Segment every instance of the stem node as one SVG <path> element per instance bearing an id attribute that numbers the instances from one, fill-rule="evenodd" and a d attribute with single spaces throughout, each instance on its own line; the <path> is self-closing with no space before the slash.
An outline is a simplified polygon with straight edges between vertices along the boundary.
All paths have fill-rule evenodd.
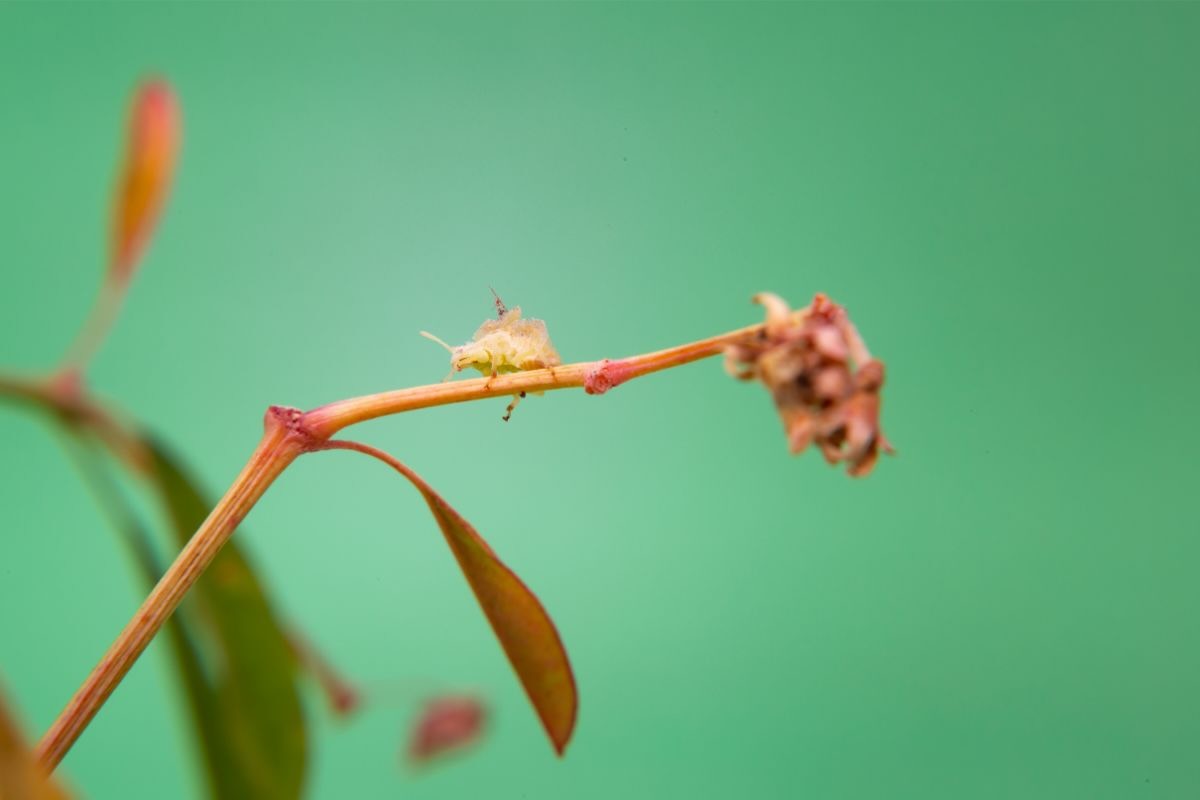
<path id="1" fill-rule="evenodd" d="M 584 376 L 584 389 L 587 394 L 594 395 L 602 394 L 636 376 L 636 370 L 625 360 L 616 360 L 605 359 L 595 364 Z"/>

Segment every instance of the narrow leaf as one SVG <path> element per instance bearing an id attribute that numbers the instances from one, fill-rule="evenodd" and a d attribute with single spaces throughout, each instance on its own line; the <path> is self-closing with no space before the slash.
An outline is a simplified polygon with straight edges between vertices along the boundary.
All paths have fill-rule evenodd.
<path id="1" fill-rule="evenodd" d="M 65 800 L 68 796 L 39 764 L 15 720 L 7 707 L 2 691 L 0 691 L 0 800 Z"/>
<path id="2" fill-rule="evenodd" d="M 193 601 L 181 609 L 198 621 L 204 636 L 184 639 L 179 646 L 195 648 L 198 642 L 204 642 L 205 676 L 211 690 L 211 718 L 206 723 L 226 742 L 226 751 L 220 763 L 211 762 L 215 797 L 298 798 L 303 792 L 307 754 L 306 727 L 297 684 L 296 665 L 288 640 L 245 556 L 232 541 L 226 544 L 193 590 Z M 170 515 L 178 545 L 185 543 L 208 515 L 209 505 L 160 444 L 147 438 L 146 445 L 152 456 L 153 478 Z"/>
<path id="3" fill-rule="evenodd" d="M 465 519 L 418 476 L 410 471 L 406 475 L 422 493 L 538 715 L 557 753 L 562 755 L 572 734 L 577 712 L 577 690 L 568 657 L 553 622 L 533 592 L 499 559 L 486 542 Z"/>
<path id="4" fill-rule="evenodd" d="M 224 736 L 214 689 L 205 673 L 200 651 L 183 613 L 168 618 L 164 631 L 182 686 L 187 707 L 195 727 L 197 745 L 204 762 L 212 797 L 223 797 L 223 790 L 236 788 L 240 782 L 222 779 L 225 774 L 236 770 L 236 763 L 228 751 L 229 744 Z M 164 571 L 155 553 L 149 533 L 124 497 L 105 464 L 98 458 L 95 441 L 87 439 L 83 430 L 67 427 L 67 448 L 100 507 L 130 552 L 147 590 L 158 582 Z"/>
<path id="5" fill-rule="evenodd" d="M 128 281 L 151 234 L 168 192 L 174 170 L 180 135 L 178 105 L 173 90 L 165 81 L 155 79 L 143 83 L 136 92 L 129 119 L 125 160 L 118 184 L 114 210 L 110 263 L 110 278 L 120 285 Z"/>
<path id="6" fill-rule="evenodd" d="M 328 449 L 349 449 L 368 454 L 388 464 L 409 479 L 424 497 L 514 669 L 558 754 L 562 755 L 573 731 L 578 705 L 577 690 L 569 660 L 553 622 L 534 594 L 496 555 L 474 528 L 418 475 L 405 465 L 383 451 L 356 442 L 334 441 L 327 444 Z"/>
<path id="7" fill-rule="evenodd" d="M 170 186 L 180 138 L 180 122 L 177 102 L 169 85 L 160 79 L 143 82 L 135 93 L 129 117 L 124 162 L 119 173 L 112 209 L 109 262 L 105 280 L 92 310 L 63 359 L 60 369 L 62 379 L 77 381 L 115 322 L 120 311 L 125 293 L 138 261 L 152 233 Z"/>
<path id="8" fill-rule="evenodd" d="M 198 642 L 208 641 L 198 634 L 196 620 L 182 612 L 171 615 L 163 630 L 183 689 L 184 699 L 195 729 L 196 745 L 202 757 L 211 797 L 222 798 L 248 784 L 249 780 L 239 775 L 240 764 L 224 731 L 236 722 L 223 719 L 216 689 L 203 665 L 220 660 L 219 653 L 204 659 Z M 124 497 L 105 465 L 96 457 L 95 442 L 86 438 L 82 429 L 67 429 L 73 435 L 66 443 L 84 479 L 115 530 L 128 548 L 147 590 L 156 584 L 164 571 L 156 555 L 148 532 Z"/>

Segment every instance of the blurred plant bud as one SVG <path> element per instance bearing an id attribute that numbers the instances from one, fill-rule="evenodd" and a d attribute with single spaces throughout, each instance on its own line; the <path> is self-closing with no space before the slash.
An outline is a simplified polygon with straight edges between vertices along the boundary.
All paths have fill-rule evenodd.
<path id="1" fill-rule="evenodd" d="M 477 741 L 482 734 L 487 714 L 486 709 L 480 699 L 467 695 L 447 695 L 434 698 L 426 703 L 410 733 L 407 749 L 408 762 L 415 766 L 422 766 L 441 756 L 460 751 Z"/>
<path id="2" fill-rule="evenodd" d="M 114 206 L 109 279 L 122 286 L 128 282 L 151 235 L 171 184 L 180 138 L 180 118 L 176 97 L 168 83 L 160 79 L 152 79 L 141 84 L 135 94 L 129 121 L 125 159 L 118 181 Z"/>

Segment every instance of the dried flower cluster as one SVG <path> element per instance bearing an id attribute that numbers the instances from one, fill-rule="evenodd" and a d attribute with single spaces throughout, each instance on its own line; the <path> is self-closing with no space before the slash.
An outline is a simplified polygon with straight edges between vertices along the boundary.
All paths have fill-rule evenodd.
<path id="1" fill-rule="evenodd" d="M 891 454 L 892 449 L 879 428 L 880 392 L 884 382 L 884 364 L 872 357 L 843 308 L 819 293 L 808 308 L 793 312 L 782 298 L 765 292 L 753 298 L 766 309 L 766 325 L 756 336 L 726 348 L 726 367 L 730 374 L 742 380 L 759 379 L 768 388 L 783 422 L 791 453 L 799 453 L 815 442 L 831 465 L 846 461 L 848 474 L 855 477 L 868 474 L 876 463 L 880 449 Z"/>

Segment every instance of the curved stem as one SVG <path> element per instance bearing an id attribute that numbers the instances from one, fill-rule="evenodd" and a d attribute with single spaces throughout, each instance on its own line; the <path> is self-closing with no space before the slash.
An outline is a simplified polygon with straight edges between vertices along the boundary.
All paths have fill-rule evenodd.
<path id="1" fill-rule="evenodd" d="M 314 437 L 324 440 L 348 426 L 371 419 L 423 408 L 518 394 L 522 392 L 540 392 L 582 387 L 594 394 L 602 393 L 613 386 L 631 379 L 719 354 L 730 344 L 757 334 L 765 326 L 757 324 L 679 346 L 623 359 L 576 363 L 549 368 L 408 388 L 336 401 L 307 412 L 304 416 L 306 428 Z"/>
<path id="2" fill-rule="evenodd" d="M 320 445 L 318 449 L 323 450 L 344 450 L 357 452 L 374 458 L 388 466 L 419 486 L 424 485 L 424 481 L 412 470 L 403 463 L 385 451 L 363 443 L 347 440 L 331 440 Z"/>
<path id="3" fill-rule="evenodd" d="M 38 377 L 0 373 L 0 398 L 5 398 L 37 405 L 55 405 L 46 379 Z"/>
<path id="4" fill-rule="evenodd" d="M 81 373 L 88 363 L 98 350 L 112 328 L 120 312 L 128 282 L 109 275 L 105 280 L 87 319 L 63 357 L 61 370 Z"/>
<path id="5" fill-rule="evenodd" d="M 42 376 L 23 376 L 0 373 L 0 399 L 26 403 L 57 416 L 70 427 L 90 430 L 101 440 L 114 456 L 123 462 L 136 474 L 146 471 L 149 458 L 142 440 L 133 426 L 89 395 L 76 372 L 66 371 Z"/>

